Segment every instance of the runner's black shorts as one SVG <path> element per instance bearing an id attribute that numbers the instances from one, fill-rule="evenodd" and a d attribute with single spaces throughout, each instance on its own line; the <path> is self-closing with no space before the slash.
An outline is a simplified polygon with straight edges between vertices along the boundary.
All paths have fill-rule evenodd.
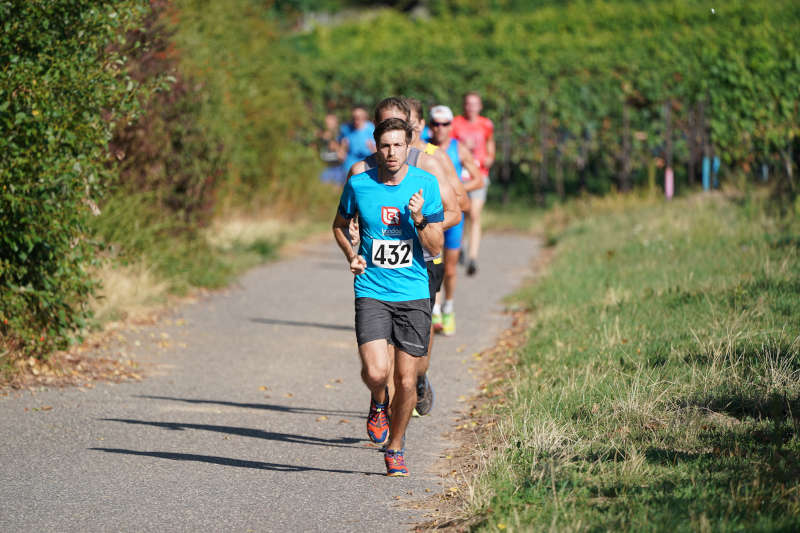
<path id="1" fill-rule="evenodd" d="M 413 356 L 418 357 L 427 355 L 427 348 L 430 340 L 431 318 L 431 307 L 428 299 L 394 302 L 384 301 L 371 298 L 360 297 L 355 299 L 355 327 L 358 346 L 379 339 L 385 339 L 397 348 Z"/>
<path id="2" fill-rule="evenodd" d="M 430 298 L 431 308 L 436 303 L 436 295 L 441 288 L 444 276 L 444 263 L 441 257 L 433 260 L 426 261 L 426 265 L 428 273 L 429 283 Z"/>

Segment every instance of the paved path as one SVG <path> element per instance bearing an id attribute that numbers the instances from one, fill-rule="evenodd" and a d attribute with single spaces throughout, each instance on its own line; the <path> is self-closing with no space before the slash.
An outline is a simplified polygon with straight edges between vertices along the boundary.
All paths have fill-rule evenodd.
<path id="1" fill-rule="evenodd" d="M 431 416 L 412 419 L 407 436 L 407 459 L 412 478 L 385 478 L 382 454 L 366 442 L 364 423 L 369 395 L 360 380 L 353 327 L 352 279 L 338 250 L 328 241 L 306 245 L 295 257 L 252 270 L 235 287 L 184 307 L 159 325 L 128 333 L 126 342 L 113 348 L 135 354 L 137 360 L 152 362 L 150 377 L 139 383 L 99 384 L 91 390 L 71 389 L 16 393 L 0 398 L 0 531 L 405 531 L 424 517 L 398 501 L 419 499 L 442 489 L 441 480 L 431 469 L 448 444 L 441 435 L 462 407 L 458 396 L 472 394 L 476 384 L 467 369 L 471 354 L 489 346 L 507 322 L 500 299 L 522 282 L 538 249 L 536 241 L 521 236 L 487 235 L 483 244 L 481 270 L 475 278 L 462 277 L 457 302 L 458 336 L 437 339 L 430 373 L 438 396 Z"/>

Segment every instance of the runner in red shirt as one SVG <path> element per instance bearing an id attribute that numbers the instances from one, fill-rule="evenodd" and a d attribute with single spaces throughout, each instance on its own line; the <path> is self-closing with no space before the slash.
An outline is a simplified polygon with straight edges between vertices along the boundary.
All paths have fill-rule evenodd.
<path id="1" fill-rule="evenodd" d="M 493 123 L 487 118 L 479 115 L 482 109 L 482 102 L 480 96 L 474 92 L 464 94 L 463 107 L 464 111 L 463 116 L 456 116 L 453 121 L 453 135 L 470 150 L 484 177 L 484 187 L 470 192 L 471 206 L 468 216 L 470 222 L 468 256 L 466 273 L 471 276 L 477 272 L 477 258 L 481 235 L 481 213 L 486 199 L 489 182 L 489 170 L 494 162 L 496 147 L 493 132 Z"/>

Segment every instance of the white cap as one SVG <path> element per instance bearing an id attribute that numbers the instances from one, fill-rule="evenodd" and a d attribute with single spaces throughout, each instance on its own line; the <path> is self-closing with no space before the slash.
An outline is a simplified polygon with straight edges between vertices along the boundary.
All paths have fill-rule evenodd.
<path id="1" fill-rule="evenodd" d="M 436 119 L 448 122 L 453 120 L 454 116 L 452 110 L 448 106 L 442 105 L 438 105 L 431 108 L 430 113 L 430 117 L 436 120 Z"/>

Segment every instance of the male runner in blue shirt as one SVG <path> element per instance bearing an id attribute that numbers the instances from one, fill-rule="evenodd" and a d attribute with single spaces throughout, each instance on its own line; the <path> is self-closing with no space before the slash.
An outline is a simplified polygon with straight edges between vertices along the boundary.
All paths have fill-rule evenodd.
<path id="1" fill-rule="evenodd" d="M 417 359 L 426 355 L 431 329 L 430 296 L 423 248 L 438 255 L 442 247 L 444 214 L 437 179 L 432 174 L 407 164 L 408 151 L 412 136 L 411 127 L 401 119 L 391 118 L 376 126 L 374 137 L 377 149 L 377 167 L 351 177 L 345 185 L 333 225 L 334 236 L 354 275 L 356 335 L 362 364 L 362 378 L 371 392 L 370 414 L 367 421 L 367 435 L 376 443 L 386 443 L 385 459 L 388 476 L 408 476 L 404 458 L 404 434 L 416 401 Z M 391 422 L 386 415 L 389 400 L 388 387 L 392 366 L 389 344 L 394 346 L 394 378 L 395 392 Z M 358 253 L 353 251 L 349 234 L 349 222 L 358 213 L 360 241 Z"/>
<path id="2" fill-rule="evenodd" d="M 421 141 L 419 135 L 424 125 L 421 103 L 415 99 L 398 97 L 387 97 L 375 107 L 375 119 L 378 123 L 389 118 L 398 118 L 406 121 L 412 127 L 412 140 L 408 156 L 408 164 L 429 172 L 437 178 L 444 211 L 443 231 L 457 224 L 462 220 L 461 211 L 469 210 L 469 201 L 465 190 L 448 156 L 433 145 Z M 433 338 L 431 334 L 428 355 L 419 359 L 417 371 L 418 375 L 416 412 L 420 415 L 428 414 L 433 406 L 434 392 L 427 375 Z M 431 306 L 435 304 L 435 297 L 441 286 L 444 273 L 444 265 L 441 257 L 426 251 L 426 263 L 428 271 Z M 371 156 L 351 166 L 348 176 L 360 173 L 377 165 L 376 158 Z M 352 224 L 350 237 L 357 241 L 357 224 Z M 390 393 L 394 392 L 390 386 Z"/>

